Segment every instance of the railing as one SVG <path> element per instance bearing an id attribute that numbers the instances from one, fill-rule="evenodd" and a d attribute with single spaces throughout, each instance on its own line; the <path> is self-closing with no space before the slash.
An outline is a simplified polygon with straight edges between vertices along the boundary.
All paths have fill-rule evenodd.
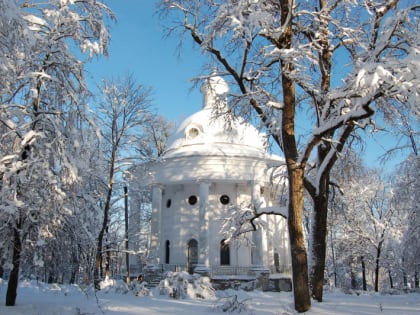
<path id="1" fill-rule="evenodd" d="M 161 266 L 161 270 L 164 271 L 171 271 L 175 272 L 188 271 L 187 265 L 178 265 L 166 264 L 162 264 Z"/>
<path id="2" fill-rule="evenodd" d="M 243 275 L 241 276 L 248 275 L 252 275 L 252 272 L 253 266 L 212 266 L 211 269 L 211 277 L 224 275 L 231 276 L 236 275 L 234 276 Z"/>
<path id="3" fill-rule="evenodd" d="M 210 273 L 210 277 L 227 275 L 225 276 L 250 276 L 254 275 L 256 266 L 251 265 L 249 266 L 233 266 L 227 265 L 225 266 L 212 266 L 209 268 Z M 188 271 L 188 265 L 160 264 L 156 268 L 162 272 L 170 271 L 175 272 Z M 269 266 L 270 273 L 274 274 L 279 273 L 287 275 L 291 275 L 291 265 L 273 266 Z"/>

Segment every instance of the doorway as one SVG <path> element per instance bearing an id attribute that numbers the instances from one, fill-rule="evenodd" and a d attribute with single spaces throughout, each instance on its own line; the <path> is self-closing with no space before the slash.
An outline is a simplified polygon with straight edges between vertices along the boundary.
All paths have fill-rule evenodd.
<path id="1" fill-rule="evenodd" d="M 187 247 L 187 269 L 190 274 L 193 274 L 195 266 L 197 265 L 198 261 L 198 242 L 194 239 L 192 239 L 188 242 Z"/>

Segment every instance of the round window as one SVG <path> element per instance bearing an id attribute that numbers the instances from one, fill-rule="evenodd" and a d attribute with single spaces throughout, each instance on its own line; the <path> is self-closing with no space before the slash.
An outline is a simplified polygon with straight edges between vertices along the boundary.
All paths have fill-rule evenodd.
<path id="1" fill-rule="evenodd" d="M 197 197 L 194 195 L 190 196 L 188 199 L 188 203 L 191 205 L 195 205 L 197 202 Z"/>
<path id="2" fill-rule="evenodd" d="M 222 195 L 220 198 L 220 202 L 224 205 L 225 205 L 229 204 L 230 200 L 229 196 L 225 195 Z"/>
<path id="3" fill-rule="evenodd" d="M 197 128 L 193 127 L 194 128 L 190 128 L 188 132 L 188 136 L 190 139 L 194 138 L 198 136 L 200 132 Z"/>
<path id="4" fill-rule="evenodd" d="M 185 129 L 185 135 L 187 139 L 193 139 L 200 135 L 200 134 L 202 131 L 202 126 L 199 125 L 195 123 L 193 123 Z"/>
<path id="5" fill-rule="evenodd" d="M 166 207 L 169 208 L 171 207 L 171 199 L 168 199 L 166 203 Z"/>

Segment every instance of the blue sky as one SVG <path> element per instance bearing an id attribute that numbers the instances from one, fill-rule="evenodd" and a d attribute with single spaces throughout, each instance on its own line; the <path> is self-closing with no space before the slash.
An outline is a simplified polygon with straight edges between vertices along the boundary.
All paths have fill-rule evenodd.
<path id="1" fill-rule="evenodd" d="M 180 57 L 177 53 L 176 48 L 178 44 L 177 38 L 164 38 L 162 23 L 155 14 L 157 1 L 151 0 L 104 0 L 117 16 L 118 22 L 111 27 L 111 40 L 108 58 L 102 58 L 91 61 L 87 68 L 88 72 L 87 76 L 89 84 L 99 83 L 102 77 L 123 76 L 128 72 L 132 73 L 138 82 L 153 89 L 152 97 L 154 106 L 160 114 L 172 121 L 178 121 L 201 109 L 202 99 L 199 88 L 192 89 L 191 78 L 199 74 L 203 63 L 200 51 L 192 49 L 192 43 L 188 42 Z"/>
<path id="2" fill-rule="evenodd" d="M 163 23 L 156 14 L 156 0 L 104 0 L 117 16 L 118 22 L 112 25 L 111 32 L 111 40 L 108 58 L 95 59 L 88 66 L 88 82 L 92 85 L 99 82 L 102 77 L 123 76 L 129 72 L 133 74 L 137 81 L 152 88 L 153 104 L 159 114 L 178 124 L 186 117 L 201 109 L 202 103 L 202 97 L 198 87 L 194 88 L 190 80 L 200 74 L 205 61 L 197 48 L 193 46 L 192 41 L 187 41 L 183 47 L 181 57 L 177 53 L 178 38 L 174 37 L 164 38 Z M 366 151 L 363 155 L 367 164 L 372 167 L 379 166 L 377 159 L 396 142 L 385 134 L 376 134 L 374 140 L 371 136 L 365 135 L 370 139 Z M 392 169 L 396 162 L 395 160 L 387 164 L 385 168 Z"/>

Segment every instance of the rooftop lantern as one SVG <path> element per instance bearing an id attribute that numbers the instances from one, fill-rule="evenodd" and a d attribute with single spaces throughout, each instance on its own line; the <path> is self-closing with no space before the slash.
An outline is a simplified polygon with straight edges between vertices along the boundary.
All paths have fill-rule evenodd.
<path id="1" fill-rule="evenodd" d="M 229 87 L 227 83 L 223 78 L 219 76 L 213 75 L 205 80 L 201 88 L 201 91 L 203 95 L 203 109 L 210 109 L 222 111 L 227 111 L 227 95 L 229 91 Z"/>

